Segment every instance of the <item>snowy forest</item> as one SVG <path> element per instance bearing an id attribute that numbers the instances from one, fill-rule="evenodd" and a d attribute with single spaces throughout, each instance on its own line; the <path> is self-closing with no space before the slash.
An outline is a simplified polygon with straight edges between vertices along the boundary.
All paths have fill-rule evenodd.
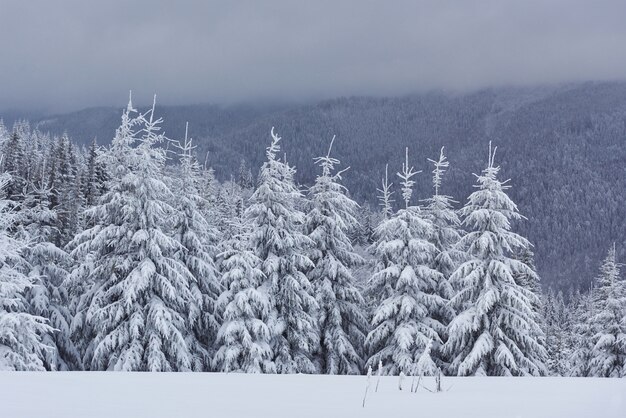
<path id="1" fill-rule="evenodd" d="M 626 283 L 620 274 L 619 247 L 608 241 L 591 287 L 564 293 L 542 285 L 534 264 L 533 244 L 517 230 L 520 224 L 530 224 L 508 193 L 516 180 L 502 176 L 496 140 L 480 154 L 482 170 L 465 180 L 472 191 L 468 196 L 449 196 L 445 177 L 455 164 L 447 158 L 445 143 L 434 155 L 420 155 L 420 150 L 408 146 L 387 165 L 377 187 L 378 195 L 359 200 L 348 190 L 350 167 L 333 154 L 333 146 L 342 139 L 329 136 L 324 154 L 306 156 L 316 167 L 316 177 L 308 184 L 298 184 L 290 155 L 283 152 L 280 133 L 268 128 L 263 162 L 258 174 L 243 160 L 230 180 L 224 181 L 201 156 L 190 136 L 167 138 L 157 106 L 141 112 L 129 100 L 110 145 L 78 145 L 67 135 L 52 135 L 19 120 L 11 128 L 0 124 L 0 370 L 199 371 L 259 373 L 361 374 L 376 372 L 386 375 L 426 376 L 440 373 L 451 376 L 563 376 L 626 377 Z M 430 171 L 415 170 L 417 160 L 429 163 Z M 429 194 L 418 195 L 427 183 Z"/>

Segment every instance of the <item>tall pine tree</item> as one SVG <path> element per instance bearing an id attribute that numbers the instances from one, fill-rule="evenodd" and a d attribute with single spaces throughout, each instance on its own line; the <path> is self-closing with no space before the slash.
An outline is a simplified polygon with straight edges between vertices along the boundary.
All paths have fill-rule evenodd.
<path id="1" fill-rule="evenodd" d="M 203 369 L 209 370 L 211 364 L 216 337 L 219 325 L 215 310 L 215 304 L 221 292 L 220 280 L 214 261 L 216 253 L 215 243 L 217 239 L 217 231 L 211 225 L 202 212 L 201 207 L 206 204 L 199 193 L 200 174 L 201 170 L 193 154 L 192 142 L 187 136 L 187 131 L 183 144 L 179 145 L 179 169 L 178 176 L 175 182 L 176 191 L 172 205 L 175 209 L 176 215 L 175 236 L 182 246 L 178 252 L 178 257 L 192 275 L 194 279 L 190 284 L 195 303 L 191 304 L 191 314 L 190 321 L 195 333 L 195 337 L 202 343 Z"/>
<path id="2" fill-rule="evenodd" d="M 49 199 L 52 192 L 45 179 L 45 167 L 44 165 L 42 179 L 39 183 L 30 183 L 23 204 L 24 209 L 20 213 L 20 221 L 24 237 L 29 243 L 22 253 L 30 266 L 29 275 L 32 279 L 33 285 L 27 293 L 31 313 L 46 318 L 55 331 L 44 336 L 44 343 L 51 347 L 46 352 L 46 367 L 51 370 L 76 370 L 82 367 L 80 355 L 71 338 L 70 327 L 72 316 L 67 285 L 68 270 L 71 265 L 71 259 L 65 251 L 54 244 L 54 239 L 57 235 L 56 230 L 57 219 L 56 212 L 49 208 Z"/>
<path id="3" fill-rule="evenodd" d="M 616 259 L 616 248 L 614 243 L 602 264 L 596 292 L 594 296 L 595 314 L 590 319 L 591 327 L 595 332 L 593 339 L 594 344 L 590 366 L 592 375 L 600 377 L 626 377 L 626 284 L 620 277 L 619 265 Z"/>
<path id="4" fill-rule="evenodd" d="M 593 358 L 594 338 L 596 333 L 591 319 L 595 316 L 594 295 L 595 291 L 592 286 L 589 292 L 581 294 L 574 309 L 574 316 L 576 321 L 573 327 L 573 334 L 574 348 L 569 359 L 571 367 L 569 375 L 576 377 L 586 377 L 593 376 L 591 367 L 591 363 Z"/>
<path id="5" fill-rule="evenodd" d="M 406 206 L 390 218 L 384 220 L 376 230 L 377 240 L 374 247 L 377 263 L 375 271 L 370 281 L 370 293 L 378 295 L 380 302 L 374 313 L 371 330 L 367 337 L 366 346 L 370 351 L 369 366 L 376 367 L 380 361 L 383 365 L 383 372 L 387 374 L 417 374 L 416 366 L 425 349 L 434 341 L 441 345 L 440 336 L 446 327 L 435 317 L 434 313 L 440 310 L 445 302 L 436 292 L 437 285 L 442 279 L 442 274 L 432 268 L 438 251 L 432 243 L 434 232 L 433 224 L 424 218 L 419 207 L 410 205 L 414 182 L 412 178 L 416 173 L 408 162 L 408 150 L 402 172 L 397 174 L 401 178 L 403 200 Z"/>
<path id="6" fill-rule="evenodd" d="M 165 150 L 155 146 L 164 140 L 163 134 L 159 134 L 160 119 L 154 120 L 154 107 L 146 114 L 134 116 L 135 112 L 130 101 L 113 141 L 108 159 L 112 174 L 108 191 L 88 213 L 94 226 L 79 234 L 72 244 L 73 254 L 80 262 L 73 276 L 91 285 L 82 301 L 80 319 L 85 321 L 86 329 L 81 330 L 84 338 L 90 339 L 86 352 L 86 363 L 94 370 L 179 371 L 202 369 L 202 347 L 190 328 L 194 312 L 199 310 L 191 290 L 195 277 L 177 255 L 183 248 L 179 242 L 170 236 L 172 227 L 170 220 L 175 218 L 174 208 L 168 204 L 173 198 L 163 179 L 163 168 L 165 161 Z"/>
<path id="7" fill-rule="evenodd" d="M 264 275 L 260 268 L 260 260 L 251 249 L 250 243 L 251 235 L 250 223 L 240 216 L 236 216 L 231 220 L 233 233 L 232 238 L 228 240 L 226 248 L 218 257 L 224 289 L 217 302 L 217 312 L 222 322 L 217 337 L 217 351 L 214 358 L 214 370 L 222 372 L 270 373 L 277 371 L 273 362 L 273 353 L 270 343 L 271 334 L 268 324 L 272 308 Z"/>
<path id="8" fill-rule="evenodd" d="M 511 231 L 511 220 L 521 219 L 516 206 L 505 192 L 510 187 L 496 178 L 501 167 L 495 165 L 495 148 L 492 155 L 490 144 L 488 165 L 481 175 L 477 175 L 477 190 L 470 195 L 467 203 L 462 209 L 463 223 L 469 232 L 458 243 L 467 252 L 469 260 L 463 263 L 450 277 L 456 292 L 450 303 L 459 313 L 448 326 L 448 340 L 445 347 L 451 359 L 451 370 L 458 375 L 543 375 L 547 372 L 544 363 L 547 353 L 536 336 L 542 333 L 534 314 L 532 305 L 536 297 L 532 292 L 516 283 L 515 278 L 521 275 L 537 275 L 530 267 L 512 256 L 517 251 L 531 246 L 528 240 Z"/>
<path id="9" fill-rule="evenodd" d="M 434 312 L 435 318 L 443 324 L 447 326 L 454 317 L 455 312 L 447 302 L 454 294 L 452 287 L 449 281 L 452 274 L 464 259 L 465 254 L 456 247 L 461 237 L 460 219 L 457 212 L 452 205 L 456 202 L 449 196 L 440 193 L 444 174 L 450 165 L 444 153 L 444 149 L 442 146 L 438 160 L 427 159 L 433 164 L 433 176 L 432 180 L 434 192 L 433 196 L 425 200 L 424 216 L 433 224 L 434 230 L 431 241 L 435 246 L 437 253 L 434 259 L 433 268 L 441 274 L 440 279 L 436 286 L 436 294 L 446 301 L 446 303 L 438 306 L 438 311 Z M 436 359 L 439 366 L 448 367 L 443 363 L 447 362 L 439 344 L 434 344 L 432 356 Z M 445 330 L 440 335 L 440 340 L 446 342 L 447 334 Z"/>
<path id="10" fill-rule="evenodd" d="M 252 224 L 253 229 L 251 243 L 256 255 L 261 261 L 261 270 L 265 276 L 267 282 L 264 286 L 269 293 L 272 309 L 270 317 L 271 347 L 273 351 L 275 365 L 277 373 L 313 373 L 318 370 L 313 360 L 313 355 L 319 344 L 319 336 L 315 316 L 317 304 L 312 294 L 312 287 L 305 273 L 315 266 L 307 255 L 312 242 L 303 232 L 304 214 L 297 208 L 297 202 L 302 196 L 293 179 L 295 169 L 276 158 L 280 150 L 279 139 L 272 128 L 272 142 L 266 153 L 267 159 L 261 169 L 258 186 L 250 200 L 250 205 L 245 212 L 245 216 Z"/>
<path id="11" fill-rule="evenodd" d="M 322 171 L 309 191 L 310 208 L 306 216 L 306 231 L 313 244 L 311 255 L 314 267 L 307 275 L 312 283 L 318 305 L 318 321 L 320 333 L 319 361 L 322 373 L 329 374 L 358 374 L 362 371 L 363 354 L 362 349 L 368 326 L 366 317 L 362 311 L 364 300 L 355 284 L 352 270 L 365 261 L 355 253 L 346 233 L 359 227 L 355 215 L 358 205 L 346 195 L 347 190 L 340 184 L 342 171 L 335 172 L 335 166 L 341 162 L 330 156 L 332 140 L 328 155 L 314 159 Z"/>
<path id="12" fill-rule="evenodd" d="M 5 198 L 5 191 L 12 178 L 8 173 L 3 173 L 0 177 L 0 240 L 0 370 L 32 371 L 45 370 L 46 360 L 48 356 L 48 351 L 54 348 L 43 344 L 43 340 L 48 338 L 53 331 L 44 318 L 29 313 L 25 293 L 33 286 L 32 279 L 26 275 L 30 267 L 21 254 L 26 244 L 13 235 L 12 231 L 17 220 L 13 208 L 13 204 Z"/>

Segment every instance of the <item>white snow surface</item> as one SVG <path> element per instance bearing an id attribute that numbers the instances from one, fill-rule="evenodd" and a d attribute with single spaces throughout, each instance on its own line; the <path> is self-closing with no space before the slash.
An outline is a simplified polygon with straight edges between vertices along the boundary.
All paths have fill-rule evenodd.
<path id="1" fill-rule="evenodd" d="M 377 377 L 372 375 L 365 408 L 362 404 L 367 376 L 285 375 L 267 375 L 199 373 L 42 372 L 1 372 L 0 377 L 0 410 L 3 417 L 28 418 L 87 418 L 230 417 L 315 418 L 338 417 L 464 417 L 496 418 L 583 417 L 626 417 L 626 379 L 564 378 L 444 377 L 442 387 L 448 391 L 432 394 L 421 386 L 417 393 L 410 393 L 411 377 L 404 378 L 404 391 L 398 391 L 398 377 L 382 377 L 378 391 L 374 393 Z M 435 387 L 433 378 L 426 378 L 421 381 L 429 388 Z"/>

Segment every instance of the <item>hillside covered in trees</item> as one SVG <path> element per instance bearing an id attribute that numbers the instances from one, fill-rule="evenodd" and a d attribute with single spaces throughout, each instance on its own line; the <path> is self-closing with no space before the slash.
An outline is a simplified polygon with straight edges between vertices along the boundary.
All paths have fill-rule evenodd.
<path id="1" fill-rule="evenodd" d="M 406 376 L 557 376 L 626 377 L 626 281 L 621 277 L 617 243 L 604 243 L 606 254 L 589 290 L 565 293 L 542 289 L 532 245 L 520 226 L 534 219 L 525 217 L 512 197 L 513 183 L 502 173 L 501 152 L 490 140 L 480 168 L 467 177 L 473 186 L 463 199 L 449 194 L 447 176 L 455 171 L 444 146 L 430 157 L 424 174 L 415 168 L 412 147 L 404 147 L 398 170 L 390 175 L 388 163 L 376 189 L 377 206 L 358 205 L 345 184 L 350 171 L 335 154 L 335 137 L 326 142 L 326 150 L 312 158 L 317 173 L 310 187 L 298 185 L 296 168 L 284 154 L 282 138 L 272 126 L 257 179 L 243 160 L 232 180 L 219 182 L 208 163 L 201 164 L 187 127 L 179 139 L 166 137 L 155 103 L 148 110 L 138 112 L 130 99 L 110 145 L 79 147 L 66 135 L 52 136 L 21 121 L 0 132 L 0 370 L 199 371 L 295 374 L 378 374 Z M 416 194 L 419 175 L 429 178 L 426 197 Z"/>
<path id="2" fill-rule="evenodd" d="M 346 98 L 305 105 L 247 105 L 224 107 L 205 105 L 159 107 L 168 137 L 182 137 L 187 120 L 195 140 L 200 161 L 213 167 L 218 180 L 237 178 L 242 159 L 256 176 L 262 163 L 268 129 L 274 125 L 284 138 L 282 145 L 289 162 L 297 167 L 296 180 L 305 186 L 313 183 L 316 171 L 312 156 L 322 155 L 331 137 L 337 135 L 334 147 L 335 156 L 351 167 L 344 182 L 356 201 L 376 207 L 376 188 L 388 162 L 393 174 L 400 165 L 404 146 L 412 147 L 416 169 L 427 171 L 427 159 L 436 154 L 444 144 L 452 167 L 445 180 L 448 193 L 453 196 L 467 196 L 472 190 L 471 173 L 480 170 L 488 142 L 493 140 L 502 152 L 503 176 L 513 178 L 512 196 L 529 222 L 520 223 L 519 228 L 535 246 L 536 262 L 543 284 L 566 291 L 580 287 L 587 288 L 609 242 L 624 244 L 626 208 L 623 195 L 626 185 L 626 83 L 587 83 L 550 87 L 486 90 L 465 94 L 432 93 L 398 98 Z M 119 123 L 120 108 L 95 108 L 65 115 L 34 119 L 32 124 L 42 131 L 59 135 L 66 131 L 74 143 L 86 146 L 96 137 L 100 145 L 109 144 Z M 419 199 L 427 198 L 430 186 L 428 176 L 422 173 L 416 177 L 415 194 Z M 624 256 L 624 245 L 618 245 L 618 255 Z M 10 127 L 15 113 L 4 120 Z"/>

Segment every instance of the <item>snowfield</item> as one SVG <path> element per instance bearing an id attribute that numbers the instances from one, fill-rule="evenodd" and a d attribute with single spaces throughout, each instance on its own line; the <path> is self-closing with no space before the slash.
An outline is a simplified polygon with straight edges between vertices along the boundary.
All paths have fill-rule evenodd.
<path id="1" fill-rule="evenodd" d="M 626 417 L 626 379 L 566 378 L 443 378 L 443 386 L 448 392 L 431 393 L 420 387 L 417 393 L 409 392 L 411 379 L 404 379 L 404 391 L 398 391 L 398 377 L 383 377 L 375 394 L 376 377 L 372 377 L 369 394 L 364 409 L 362 404 L 367 378 L 363 376 L 257 375 L 197 373 L 159 373 L 64 372 L 48 373 L 28 372 L 18 373 L 0 372 L 0 407 L 2 417 L 21 418 L 93 418 L 222 417 L 322 418 L 331 417 L 438 417 L 488 418 L 523 417 L 535 418 L 576 417 L 595 418 Z M 425 384 L 432 389 L 434 380 L 425 378 Z"/>

